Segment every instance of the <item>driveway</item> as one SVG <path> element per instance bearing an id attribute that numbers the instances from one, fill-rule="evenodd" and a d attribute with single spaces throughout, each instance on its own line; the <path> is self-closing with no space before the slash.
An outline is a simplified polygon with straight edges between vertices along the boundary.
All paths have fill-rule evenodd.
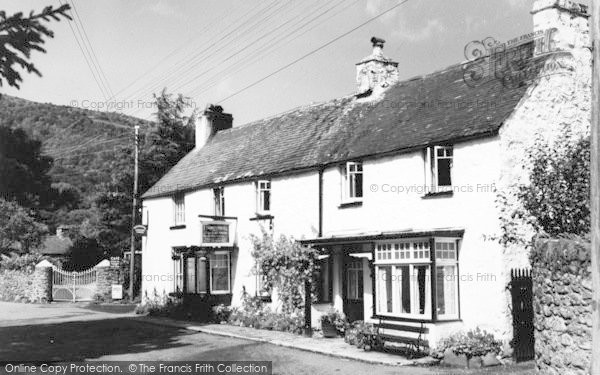
<path id="1" fill-rule="evenodd" d="M 407 374 L 461 374 L 534 373 L 524 368 L 513 368 L 508 372 L 495 368 L 487 370 L 465 370 L 374 365 L 263 343 L 200 333 L 176 327 L 151 324 L 133 318 L 131 314 L 114 313 L 92 310 L 76 305 L 44 305 L 0 304 L 0 359 L 15 361 L 70 361 L 93 360 L 163 360 L 167 361 L 180 360 L 194 361 L 205 360 L 261 360 L 272 361 L 274 374 Z M 6 319 L 6 313 L 19 314 L 18 318 L 14 316 Z"/>

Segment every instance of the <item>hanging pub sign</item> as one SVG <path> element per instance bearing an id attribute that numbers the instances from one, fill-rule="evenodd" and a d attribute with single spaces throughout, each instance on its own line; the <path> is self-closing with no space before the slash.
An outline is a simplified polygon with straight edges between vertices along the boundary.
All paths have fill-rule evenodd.
<path id="1" fill-rule="evenodd" d="M 203 246 L 232 246 L 233 241 L 232 237 L 231 224 L 230 222 L 222 221 L 202 221 L 201 241 Z"/>
<path id="2" fill-rule="evenodd" d="M 133 229 L 134 233 L 138 236 L 142 236 L 146 235 L 146 233 L 147 229 L 145 225 L 137 225 L 133 227 Z"/>

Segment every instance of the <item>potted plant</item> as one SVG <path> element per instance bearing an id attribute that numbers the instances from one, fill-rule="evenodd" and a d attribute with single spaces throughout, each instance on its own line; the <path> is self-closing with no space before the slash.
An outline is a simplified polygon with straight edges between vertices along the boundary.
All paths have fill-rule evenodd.
<path id="1" fill-rule="evenodd" d="M 320 317 L 321 327 L 324 337 L 329 338 L 334 338 L 338 336 L 338 328 L 336 324 L 342 319 L 340 314 L 335 309 L 331 309 L 325 314 Z"/>

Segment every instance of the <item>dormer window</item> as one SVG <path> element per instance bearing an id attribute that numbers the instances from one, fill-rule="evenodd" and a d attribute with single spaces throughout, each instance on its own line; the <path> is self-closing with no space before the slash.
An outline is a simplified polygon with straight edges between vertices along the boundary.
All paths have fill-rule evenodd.
<path id="1" fill-rule="evenodd" d="M 173 196 L 173 225 L 181 225 L 185 224 L 185 201 L 183 193 L 179 193 Z"/>
<path id="2" fill-rule="evenodd" d="M 224 216 L 225 214 L 225 204 L 224 189 L 223 187 L 213 188 L 214 210 L 214 215 L 217 216 Z"/>
<path id="3" fill-rule="evenodd" d="M 259 180 L 256 184 L 256 191 L 257 213 L 260 214 L 266 214 L 270 212 L 271 198 L 271 182 L 268 180 Z"/>
<path id="4" fill-rule="evenodd" d="M 426 153 L 426 185 L 431 187 L 433 193 L 452 190 L 452 177 L 453 155 L 453 146 L 432 146 L 427 148 Z"/>
<path id="5" fill-rule="evenodd" d="M 343 202 L 353 202 L 362 201 L 363 195 L 363 167 L 362 162 L 347 162 L 342 168 L 342 172 Z"/>

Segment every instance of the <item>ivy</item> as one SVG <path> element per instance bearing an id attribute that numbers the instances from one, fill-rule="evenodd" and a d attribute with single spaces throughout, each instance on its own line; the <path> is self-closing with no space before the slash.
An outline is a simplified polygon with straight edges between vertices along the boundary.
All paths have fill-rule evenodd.
<path id="1" fill-rule="evenodd" d="M 274 239 L 272 235 L 263 231 L 262 237 L 252 236 L 253 248 L 252 255 L 256 262 L 258 271 L 264 277 L 267 290 L 276 289 L 282 305 L 282 312 L 286 314 L 301 314 L 305 303 L 305 282 L 311 281 L 315 270 L 318 253 L 315 249 L 302 245 L 293 239 L 282 235 L 278 239 Z"/>

